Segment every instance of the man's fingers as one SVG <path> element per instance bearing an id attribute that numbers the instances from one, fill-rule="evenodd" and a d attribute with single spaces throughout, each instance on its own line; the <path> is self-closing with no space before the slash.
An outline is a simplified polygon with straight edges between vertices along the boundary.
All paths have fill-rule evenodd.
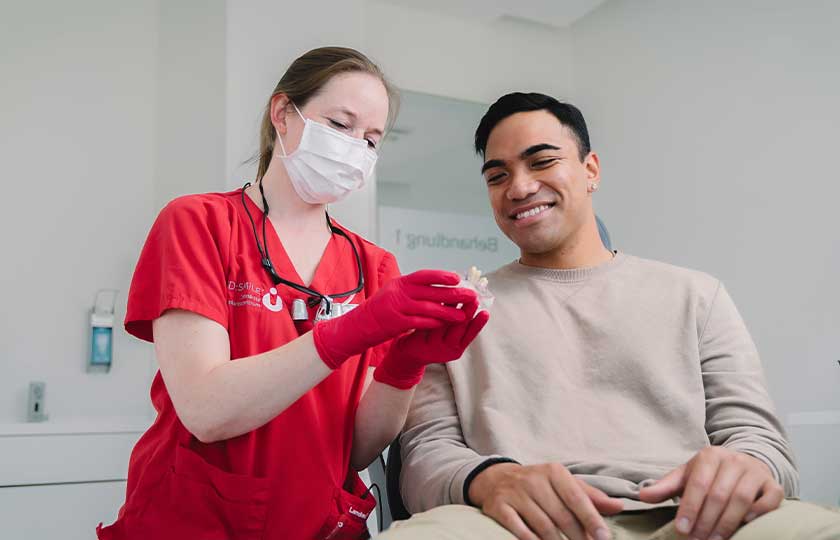
<path id="1" fill-rule="evenodd" d="M 737 485 L 734 487 L 728 504 L 718 521 L 711 530 L 711 537 L 717 535 L 724 539 L 730 538 L 744 522 L 746 515 L 758 497 L 764 477 L 753 475 L 748 472 L 742 476 Z"/>
<path id="2" fill-rule="evenodd" d="M 585 490 L 577 480 L 565 469 L 557 468 L 551 474 L 551 484 L 565 505 L 590 536 L 598 540 L 607 540 L 611 537 L 608 527 Z"/>
<path id="3" fill-rule="evenodd" d="M 778 483 L 773 480 L 767 480 L 761 488 L 761 495 L 753 504 L 745 517 L 745 521 L 749 522 L 758 517 L 778 508 L 784 499 L 784 490 Z"/>
<path id="4" fill-rule="evenodd" d="M 645 487 L 640 490 L 639 497 L 644 502 L 653 503 L 657 503 L 681 494 L 685 486 L 687 475 L 687 465 L 684 464 L 679 467 L 671 471 L 651 486 Z"/>
<path id="5" fill-rule="evenodd" d="M 683 534 L 687 534 L 692 531 L 697 520 L 707 494 L 715 478 L 719 464 L 719 460 L 706 458 L 693 460 L 687 474 L 678 512 L 675 519 L 676 529 Z"/>
<path id="6" fill-rule="evenodd" d="M 589 540 L 584 527 L 577 518 L 570 510 L 566 508 L 562 502 L 558 500 L 556 507 L 551 510 L 550 515 L 555 527 L 569 540 Z"/>
<path id="7" fill-rule="evenodd" d="M 533 480 L 525 486 L 530 497 L 551 520 L 550 526 L 561 532 L 570 540 L 587 540 L 584 528 L 573 512 L 565 505 L 560 495 L 554 487 L 550 477 L 542 476 L 537 480 Z M 543 537 L 543 530 L 531 526 L 537 532 L 539 536 Z"/>
<path id="8" fill-rule="evenodd" d="M 705 496 L 703 503 L 692 532 L 693 537 L 705 539 L 709 538 L 725 511 L 729 510 L 735 502 L 732 497 L 738 485 L 742 491 L 746 486 L 740 486 L 745 470 L 740 463 L 732 459 L 728 459 L 721 462 L 714 479 Z M 745 505 L 741 500 L 742 512 L 738 518 L 738 524 L 755 498 L 759 484 L 754 483 L 752 497 Z M 739 497 L 743 495 L 740 491 Z"/>
<path id="9" fill-rule="evenodd" d="M 562 536 L 552 520 L 541 506 L 532 498 L 528 498 L 518 503 L 515 508 L 518 513 L 523 519 L 528 528 L 534 532 L 540 540 L 563 540 Z"/>
<path id="10" fill-rule="evenodd" d="M 484 509 L 485 514 L 494 519 L 506 529 L 517 537 L 518 540 L 541 540 L 534 532 L 530 530 L 521 517 L 512 507 L 506 504 L 501 504 L 498 508 L 490 509 Z"/>
<path id="11" fill-rule="evenodd" d="M 602 491 L 588 484 L 584 481 L 576 477 L 582 488 L 587 494 L 600 514 L 605 515 L 613 515 L 623 511 L 624 504 L 621 500 L 609 496 Z"/>

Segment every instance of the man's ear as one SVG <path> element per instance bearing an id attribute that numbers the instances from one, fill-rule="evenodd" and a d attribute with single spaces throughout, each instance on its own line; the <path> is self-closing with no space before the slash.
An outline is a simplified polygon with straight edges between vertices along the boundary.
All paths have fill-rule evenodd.
<path id="1" fill-rule="evenodd" d="M 583 161 L 583 165 L 587 172 L 586 180 L 589 183 L 599 184 L 601 180 L 600 175 L 600 161 L 598 156 L 594 151 L 590 151 Z"/>
<path id="2" fill-rule="evenodd" d="M 273 125 L 279 133 L 285 135 L 287 130 L 286 118 L 289 108 L 291 108 L 291 102 L 287 95 L 282 93 L 278 93 L 271 98 L 270 105 L 270 117 Z"/>

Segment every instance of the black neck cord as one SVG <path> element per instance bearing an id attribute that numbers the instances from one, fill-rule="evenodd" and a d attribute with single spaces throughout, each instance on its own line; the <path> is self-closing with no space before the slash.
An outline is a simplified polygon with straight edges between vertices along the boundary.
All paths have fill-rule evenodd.
<path id="1" fill-rule="evenodd" d="M 261 180 L 258 185 L 263 205 L 262 228 L 262 246 L 260 243 L 256 225 L 245 200 L 245 190 L 252 184 L 246 183 L 241 192 L 242 203 L 251 224 L 258 251 L 261 257 L 261 264 L 271 277 L 275 285 L 283 284 L 310 296 L 307 302 L 311 308 L 323 301 L 325 305 L 326 313 L 330 315 L 331 307 L 331 298 L 315 290 L 300 284 L 281 278 L 276 271 L 271 260 L 269 252 L 266 231 L 266 224 L 269 208 Z M 336 299 L 356 294 L 364 288 L 364 278 L 360 258 L 355 245 L 345 232 L 332 224 L 329 215 L 325 210 L 326 223 L 332 234 L 339 234 L 349 241 L 355 257 L 359 279 L 357 287 L 350 291 L 334 295 Z"/>

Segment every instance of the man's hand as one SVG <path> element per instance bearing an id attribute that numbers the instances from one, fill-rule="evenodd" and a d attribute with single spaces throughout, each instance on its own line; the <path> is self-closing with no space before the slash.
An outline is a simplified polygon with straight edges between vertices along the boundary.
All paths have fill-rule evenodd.
<path id="1" fill-rule="evenodd" d="M 687 463 L 670 472 L 655 484 L 640 491 L 640 499 L 645 502 L 655 503 L 677 496 L 681 496 L 680 505 L 675 521 L 677 530 L 693 539 L 702 540 L 725 540 L 731 537 L 742 524 L 777 508 L 784 498 L 784 492 L 765 463 L 749 455 L 717 446 L 704 448 Z"/>
<path id="2" fill-rule="evenodd" d="M 560 464 L 546 464 L 527 466 L 509 463 L 503 463 L 489 467 L 476 476 L 469 487 L 470 500 L 521 540 L 561 540 L 563 534 L 570 540 L 608 540 L 612 537 L 601 514 L 610 515 L 620 512 L 623 508 L 622 501 L 610 497 L 574 476 Z"/>

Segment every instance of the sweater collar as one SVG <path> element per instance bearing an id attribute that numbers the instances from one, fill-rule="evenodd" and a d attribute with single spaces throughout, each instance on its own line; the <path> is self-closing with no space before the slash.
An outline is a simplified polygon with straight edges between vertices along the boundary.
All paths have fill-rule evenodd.
<path id="1" fill-rule="evenodd" d="M 621 252 L 615 251 L 612 259 L 593 267 L 565 269 L 557 269 L 529 266 L 522 264 L 517 260 L 509 264 L 507 268 L 513 273 L 520 276 L 542 279 L 562 283 L 571 283 L 585 281 L 608 272 L 622 264 L 628 257 Z"/>

